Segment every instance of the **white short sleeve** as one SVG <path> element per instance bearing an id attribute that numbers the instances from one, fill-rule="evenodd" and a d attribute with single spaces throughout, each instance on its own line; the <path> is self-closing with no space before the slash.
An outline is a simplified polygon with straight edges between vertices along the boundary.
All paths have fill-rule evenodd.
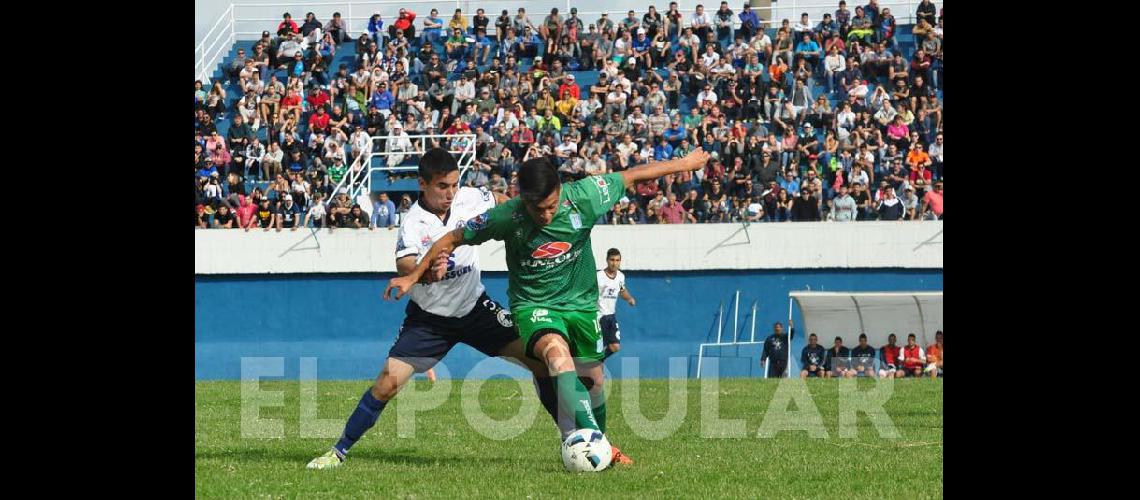
<path id="1" fill-rule="evenodd" d="M 419 255 L 420 251 L 419 249 L 420 241 L 424 235 L 416 234 L 418 232 L 414 228 L 418 228 L 422 226 L 410 220 L 400 226 L 398 234 L 398 238 L 396 246 L 396 259 L 411 255 Z"/>

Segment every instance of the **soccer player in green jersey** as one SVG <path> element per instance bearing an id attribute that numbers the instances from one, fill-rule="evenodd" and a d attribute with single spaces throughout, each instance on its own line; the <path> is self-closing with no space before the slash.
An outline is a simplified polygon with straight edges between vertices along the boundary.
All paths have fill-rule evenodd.
<path id="1" fill-rule="evenodd" d="M 383 294 L 387 300 L 396 288 L 396 300 L 406 294 L 441 253 L 449 253 L 459 245 L 476 245 L 492 239 L 505 241 L 509 276 L 508 295 L 512 312 L 527 355 L 545 363 L 556 383 L 559 411 L 573 417 L 576 426 L 606 432 L 606 410 L 603 391 L 603 371 L 604 347 L 597 315 L 598 288 L 590 237 L 593 224 L 611 208 L 624 193 L 626 187 L 638 182 L 654 180 L 669 174 L 702 169 L 710 156 L 699 148 L 684 157 L 665 162 L 652 163 L 620 172 L 590 177 L 560 186 L 558 171 L 547 158 L 536 158 L 523 163 L 518 176 L 520 195 L 487 211 L 438 239 L 412 273 L 391 279 Z M 629 464 L 631 460 L 614 446 L 614 462 Z"/>

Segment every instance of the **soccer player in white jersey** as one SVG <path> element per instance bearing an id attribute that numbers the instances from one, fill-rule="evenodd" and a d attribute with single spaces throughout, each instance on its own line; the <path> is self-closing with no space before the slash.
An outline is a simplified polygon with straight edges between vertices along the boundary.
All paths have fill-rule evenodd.
<path id="1" fill-rule="evenodd" d="M 415 373 L 429 370 L 458 342 L 465 343 L 489 356 L 500 356 L 520 361 L 535 374 L 535 385 L 541 402 L 557 423 L 557 397 L 553 380 L 542 362 L 524 355 L 524 349 L 509 311 L 488 296 L 481 281 L 478 248 L 474 246 L 461 246 L 450 253 L 441 253 L 417 286 L 411 289 L 405 319 L 382 372 L 362 397 L 347 421 L 343 434 L 332 449 L 308 464 L 309 469 L 325 469 L 339 466 L 345 459 L 349 450 L 376 421 L 386 405 Z M 435 240 L 507 200 L 507 196 L 482 188 L 458 187 L 459 173 L 455 159 L 443 149 L 434 148 L 423 155 L 419 165 L 420 199 L 407 213 L 400 227 L 396 248 L 397 273 L 402 276 L 413 270 Z M 559 427 L 564 436 L 574 430 L 572 422 L 568 421 Z"/>
<path id="2" fill-rule="evenodd" d="M 607 267 L 597 272 L 599 295 L 597 309 L 605 347 L 605 359 L 620 350 L 620 328 L 616 318 L 616 301 L 619 296 L 631 306 L 636 306 L 636 301 L 631 295 L 625 285 L 625 277 L 620 268 L 622 258 L 619 249 L 612 248 L 607 251 Z"/>

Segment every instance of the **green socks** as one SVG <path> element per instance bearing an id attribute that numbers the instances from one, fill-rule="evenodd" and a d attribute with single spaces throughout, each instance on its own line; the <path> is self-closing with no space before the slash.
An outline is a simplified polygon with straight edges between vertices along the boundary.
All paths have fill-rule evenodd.
<path id="1" fill-rule="evenodd" d="M 596 430 L 602 430 L 599 426 L 599 420 L 596 420 L 592 407 L 592 399 L 574 371 L 562 372 L 556 376 L 557 393 L 560 406 L 573 414 L 575 424 L 578 429 L 586 428 Z M 604 404 L 602 410 L 602 422 L 604 422 Z"/>
<path id="2" fill-rule="evenodd" d="M 599 429 L 603 434 L 606 432 L 606 410 L 605 395 L 603 390 L 599 390 L 597 395 L 591 395 L 591 400 L 592 402 L 594 415 L 597 421 Z"/>

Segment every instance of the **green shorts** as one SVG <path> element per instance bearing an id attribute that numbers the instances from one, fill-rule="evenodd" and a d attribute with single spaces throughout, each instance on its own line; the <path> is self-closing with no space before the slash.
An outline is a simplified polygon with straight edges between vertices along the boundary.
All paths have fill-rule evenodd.
<path id="1" fill-rule="evenodd" d="M 596 310 L 584 311 L 559 311 L 538 307 L 521 307 L 513 310 L 512 315 L 525 348 L 526 355 L 538 360 L 538 356 L 534 349 L 534 344 L 540 339 L 534 334 L 542 330 L 555 330 L 567 340 L 572 357 L 601 362 L 604 358 L 604 347 Z"/>

